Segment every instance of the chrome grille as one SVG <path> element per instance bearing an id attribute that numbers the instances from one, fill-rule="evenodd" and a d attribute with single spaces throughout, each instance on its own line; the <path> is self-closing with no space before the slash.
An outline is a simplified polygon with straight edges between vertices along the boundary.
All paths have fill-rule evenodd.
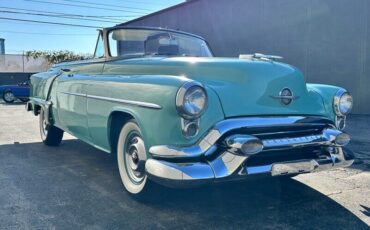
<path id="1" fill-rule="evenodd" d="M 306 145 L 311 142 L 313 144 L 319 143 L 322 139 L 322 135 L 309 135 L 311 136 L 307 136 L 288 138 L 272 139 L 262 140 L 264 146 L 265 146 L 268 148 L 284 147 L 286 146 L 297 147 L 302 144 L 304 144 Z"/>

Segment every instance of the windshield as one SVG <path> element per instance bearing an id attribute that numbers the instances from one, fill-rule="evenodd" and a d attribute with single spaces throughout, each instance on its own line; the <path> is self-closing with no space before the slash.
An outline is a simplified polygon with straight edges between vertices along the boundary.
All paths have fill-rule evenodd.
<path id="1" fill-rule="evenodd" d="M 111 56 L 116 57 L 136 55 L 152 55 L 175 56 L 211 57 L 212 55 L 205 41 L 199 38 L 193 36 L 180 33 L 149 29 L 117 29 L 109 32 L 109 47 Z"/>

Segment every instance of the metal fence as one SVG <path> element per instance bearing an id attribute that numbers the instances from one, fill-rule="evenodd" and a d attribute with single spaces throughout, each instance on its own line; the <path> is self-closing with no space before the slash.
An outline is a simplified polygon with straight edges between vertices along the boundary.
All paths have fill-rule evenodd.
<path id="1" fill-rule="evenodd" d="M 0 73 L 28 73 L 39 72 L 47 70 L 49 68 L 49 64 L 47 62 L 44 58 L 39 58 L 35 59 L 31 57 L 29 59 L 27 56 L 20 54 L 7 54 L 3 55 L 0 55 Z"/>

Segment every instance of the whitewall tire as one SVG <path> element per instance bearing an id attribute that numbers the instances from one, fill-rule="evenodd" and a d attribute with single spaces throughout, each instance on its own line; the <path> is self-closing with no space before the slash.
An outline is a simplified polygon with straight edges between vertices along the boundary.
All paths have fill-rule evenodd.
<path id="1" fill-rule="evenodd" d="M 123 185 L 128 192 L 136 197 L 141 197 L 146 196 L 148 191 L 151 190 L 152 184 L 148 179 L 145 170 L 145 162 L 147 158 L 144 141 L 139 127 L 134 120 L 129 120 L 122 128 L 118 138 L 117 151 L 117 160 L 119 171 Z"/>

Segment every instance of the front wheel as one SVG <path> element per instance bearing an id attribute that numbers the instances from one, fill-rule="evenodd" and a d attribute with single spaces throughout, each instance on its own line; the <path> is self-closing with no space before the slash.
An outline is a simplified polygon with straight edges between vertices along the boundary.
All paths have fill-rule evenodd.
<path id="1" fill-rule="evenodd" d="M 24 103 L 29 101 L 29 98 L 19 98 L 20 101 L 24 102 Z"/>
<path id="2" fill-rule="evenodd" d="M 3 95 L 3 100 L 7 103 L 13 103 L 15 101 L 15 97 L 13 93 L 11 93 L 13 92 L 9 90 L 9 91 L 4 92 Z"/>
<path id="3" fill-rule="evenodd" d="M 40 131 L 41 138 L 44 144 L 50 146 L 58 146 L 62 140 L 64 131 L 50 124 L 46 121 L 45 111 L 42 109 L 41 109 L 39 117 L 39 121 Z"/>
<path id="4" fill-rule="evenodd" d="M 154 186 L 151 181 L 148 180 L 145 170 L 146 152 L 143 138 L 139 127 L 135 121 L 131 120 L 124 125 L 121 130 L 120 134 L 118 138 L 117 151 L 117 158 L 118 166 L 122 182 L 126 190 L 132 195 L 136 198 L 143 199 L 147 199 L 149 191 L 152 193 L 154 189 Z"/>

